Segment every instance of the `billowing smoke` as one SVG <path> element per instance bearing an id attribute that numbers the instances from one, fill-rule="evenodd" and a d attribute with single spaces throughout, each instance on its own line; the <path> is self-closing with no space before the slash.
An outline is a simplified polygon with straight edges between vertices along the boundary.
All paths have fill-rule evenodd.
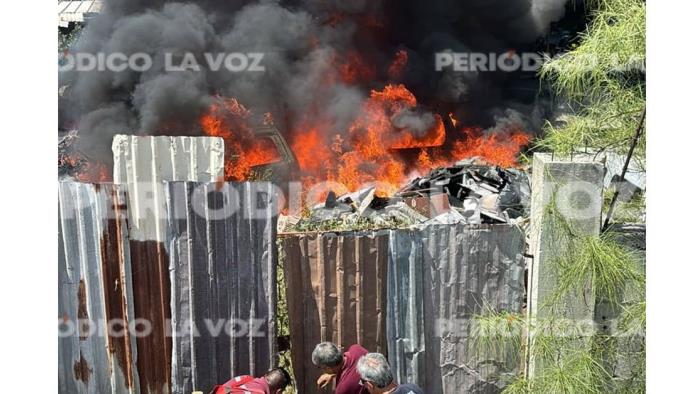
<path id="1" fill-rule="evenodd" d="M 416 136 L 420 137 L 423 136 L 436 125 L 436 118 L 432 113 L 420 111 L 412 109 L 407 109 L 399 112 L 392 117 L 391 121 L 394 126 L 399 129 L 406 129 Z"/>
<path id="2" fill-rule="evenodd" d="M 61 123 L 64 128 L 79 127 L 81 150 L 97 160 L 109 163 L 111 138 L 116 133 L 183 135 L 201 133 L 198 120 L 217 96 L 234 97 L 257 114 L 271 111 L 283 133 L 290 133 L 309 118 L 320 119 L 337 133 L 345 129 L 360 112 L 362 103 L 372 89 L 382 89 L 386 83 L 403 83 L 415 94 L 421 107 L 399 114 L 392 119 L 396 127 L 423 133 L 434 123 L 434 114 L 455 113 L 460 118 L 493 130 L 507 108 L 535 107 L 535 101 L 519 97 L 518 82 L 530 79 L 518 74 L 436 71 L 433 62 L 435 54 L 446 50 L 488 52 L 522 51 L 534 48 L 534 41 L 546 32 L 550 24 L 563 16 L 567 0 L 366 0 L 222 1 L 170 2 L 162 0 L 107 0 L 105 10 L 89 22 L 72 52 L 99 53 L 148 54 L 154 63 L 147 71 L 123 70 L 66 71 L 60 74 L 61 85 L 68 85 L 61 103 Z M 207 67 L 206 55 L 233 53 L 263 53 L 263 71 L 228 72 L 224 67 L 216 71 Z M 186 54 L 193 54 L 201 70 L 165 71 L 168 55 L 178 64 Z M 398 50 L 408 54 L 408 61 L 399 76 L 387 72 Z M 354 67 L 342 70 L 340 65 L 351 64 L 351 53 L 359 55 Z M 533 85 L 528 90 L 523 96 L 534 96 Z"/>

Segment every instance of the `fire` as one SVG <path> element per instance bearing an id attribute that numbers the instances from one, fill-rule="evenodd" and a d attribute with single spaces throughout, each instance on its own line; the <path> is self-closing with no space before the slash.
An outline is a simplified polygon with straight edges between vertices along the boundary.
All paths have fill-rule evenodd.
<path id="1" fill-rule="evenodd" d="M 402 76 L 407 64 L 408 60 L 408 52 L 404 50 L 399 50 L 396 54 L 394 59 L 388 70 L 388 75 L 391 80 L 398 80 Z"/>
<path id="2" fill-rule="evenodd" d="M 436 146 L 443 145 L 445 137 L 445 129 L 440 117 L 435 117 L 435 125 L 421 138 L 414 136 L 409 130 L 396 128 L 391 119 L 405 110 L 417 108 L 416 97 L 403 85 L 387 85 L 383 90 L 373 90 L 363 104 L 361 114 L 343 134 L 326 133 L 327 126 L 303 127 L 293 133 L 292 149 L 298 160 L 301 172 L 316 182 L 321 181 L 336 181 L 345 185 L 350 190 L 355 190 L 367 184 L 376 184 L 377 194 L 384 196 L 392 194 L 400 187 L 407 175 L 408 164 L 399 154 L 400 149 Z"/>
<path id="3" fill-rule="evenodd" d="M 360 54 L 354 51 L 350 51 L 343 57 L 336 55 L 333 60 L 334 68 L 338 70 L 338 77 L 342 83 L 349 85 L 375 80 L 377 72 L 375 66 L 370 64 L 364 60 Z"/>
<path id="4" fill-rule="evenodd" d="M 302 181 L 305 190 L 312 188 L 313 200 L 323 198 L 330 189 L 340 194 L 371 185 L 376 185 L 376 195 L 391 196 L 412 176 L 425 173 L 436 167 L 449 165 L 462 159 L 477 157 L 492 164 L 508 167 L 516 165 L 519 152 L 529 141 L 529 137 L 521 128 L 488 135 L 482 129 L 460 127 L 453 113 L 447 114 L 458 133 L 448 138 L 443 120 L 439 115 L 426 114 L 433 123 L 429 129 L 416 132 L 398 121 L 403 115 L 421 116 L 422 111 L 414 94 L 401 84 L 390 84 L 381 89 L 372 90 L 361 106 L 359 114 L 345 129 L 336 129 L 334 125 L 318 116 L 308 115 L 285 135 L 297 160 L 297 170 L 292 177 Z M 225 138 L 226 152 L 225 178 L 229 180 L 244 180 L 249 178 L 254 167 L 279 160 L 278 153 L 270 142 L 255 137 L 250 122 L 251 112 L 233 98 L 219 98 L 201 118 L 201 125 L 206 135 Z M 264 115 L 264 124 L 273 124 L 271 113 Z"/>
<path id="5" fill-rule="evenodd" d="M 453 150 L 453 157 L 463 159 L 465 158 L 478 157 L 487 162 L 493 164 L 503 167 L 514 167 L 517 163 L 517 157 L 522 147 L 526 145 L 530 142 L 530 136 L 521 129 L 514 129 L 499 133 L 485 135 L 480 128 L 463 129 L 464 138 L 456 141 Z"/>
<path id="6" fill-rule="evenodd" d="M 72 152 L 59 155 L 58 162 L 58 167 L 79 182 L 100 183 L 112 182 L 112 176 L 108 166 L 99 162 L 89 160 L 78 152 Z"/>
<path id="7" fill-rule="evenodd" d="M 452 123 L 452 124 L 455 128 L 458 127 L 459 123 L 458 119 L 456 118 L 454 114 L 450 112 L 448 115 Z"/>
<path id="8" fill-rule="evenodd" d="M 111 181 L 111 174 L 107 165 L 101 163 L 95 162 L 85 162 L 79 172 L 76 176 L 76 180 L 80 182 L 100 183 L 109 182 Z"/>
<path id="9" fill-rule="evenodd" d="M 249 178 L 254 167 L 279 161 L 278 153 L 270 140 L 256 138 L 249 121 L 251 112 L 234 98 L 219 98 L 210 107 L 208 111 L 201 117 L 200 122 L 204 134 L 223 138 L 225 145 L 225 177 L 228 179 L 241 181 Z M 272 122 L 270 115 L 265 115 L 264 120 Z"/>

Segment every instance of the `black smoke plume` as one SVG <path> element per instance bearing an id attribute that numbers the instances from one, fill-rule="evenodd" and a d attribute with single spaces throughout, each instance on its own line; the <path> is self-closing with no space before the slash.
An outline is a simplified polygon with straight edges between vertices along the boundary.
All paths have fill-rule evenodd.
<path id="1" fill-rule="evenodd" d="M 537 39 L 545 34 L 550 24 L 563 16 L 567 0 L 371 0 L 219 1 L 173 2 L 161 0 L 107 0 L 103 12 L 90 20 L 71 52 L 135 54 L 141 52 L 149 54 L 153 60 L 153 67 L 146 71 L 67 71 L 60 74 L 61 85 L 68 86 L 61 101 L 61 127 L 79 129 L 81 149 L 91 157 L 106 163 L 111 161 L 111 138 L 115 133 L 186 135 L 200 135 L 199 117 L 217 96 L 233 97 L 257 113 L 271 111 L 281 123 L 281 131 L 286 134 L 308 117 L 320 119 L 340 133 L 360 113 L 362 101 L 372 89 L 382 89 L 386 83 L 404 83 L 416 96 L 424 108 L 404 114 L 394 121 L 419 131 L 432 124 L 434 113 L 454 112 L 460 119 L 494 130 L 498 119 L 511 120 L 510 110 L 529 115 L 536 106 L 534 76 L 511 73 L 468 73 L 434 70 L 434 54 L 446 50 L 459 51 L 496 52 L 533 50 Z M 190 52 L 203 64 L 205 53 L 262 52 L 265 72 L 187 71 L 164 71 L 165 57 L 169 53 L 176 57 Z M 338 74 L 336 58 L 342 59 L 350 53 L 357 53 L 376 72 L 371 78 L 350 83 L 326 83 L 327 76 Z M 386 71 L 399 50 L 408 53 L 408 62 L 397 81 Z"/>

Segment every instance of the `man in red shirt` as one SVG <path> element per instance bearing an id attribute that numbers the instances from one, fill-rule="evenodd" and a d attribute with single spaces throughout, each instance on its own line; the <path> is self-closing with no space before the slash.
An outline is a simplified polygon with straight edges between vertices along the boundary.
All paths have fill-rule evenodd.
<path id="1" fill-rule="evenodd" d="M 316 346 L 312 354 L 312 360 L 313 364 L 321 368 L 323 375 L 318 379 L 317 384 L 320 388 L 326 387 L 334 378 L 336 379 L 335 394 L 368 394 L 363 388 L 360 381 L 360 376 L 357 370 L 357 365 L 359 358 L 368 353 L 366 349 L 357 344 L 350 346 L 346 352 L 342 353 L 334 343 L 330 342 L 322 342 Z"/>
<path id="2" fill-rule="evenodd" d="M 234 378 L 222 385 L 215 386 L 210 394 L 232 394 L 236 393 L 253 394 L 281 394 L 285 387 L 291 383 L 291 378 L 287 371 L 281 368 L 276 368 L 268 372 L 258 379 L 248 375 L 240 376 Z"/>

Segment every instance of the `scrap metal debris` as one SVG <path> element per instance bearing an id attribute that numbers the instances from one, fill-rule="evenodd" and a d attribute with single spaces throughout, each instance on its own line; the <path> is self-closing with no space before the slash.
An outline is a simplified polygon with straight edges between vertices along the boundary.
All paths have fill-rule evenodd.
<path id="1" fill-rule="evenodd" d="M 375 188 L 372 187 L 338 197 L 333 191 L 328 194 L 325 203 L 314 206 L 305 218 L 284 221 L 279 231 L 292 230 L 297 231 L 320 230 L 344 230 L 368 227 L 402 227 L 421 224 L 476 224 L 515 223 L 528 216 L 530 207 L 531 189 L 528 175 L 524 171 L 517 169 L 505 169 L 484 163 L 476 158 L 458 162 L 454 166 L 435 169 L 427 175 L 413 179 L 392 197 L 382 198 L 375 195 Z"/>
<path id="2" fill-rule="evenodd" d="M 76 130 L 72 130 L 59 137 L 58 144 L 58 172 L 59 178 L 68 177 L 79 171 L 86 161 L 77 151 L 75 148 L 78 135 Z"/>

